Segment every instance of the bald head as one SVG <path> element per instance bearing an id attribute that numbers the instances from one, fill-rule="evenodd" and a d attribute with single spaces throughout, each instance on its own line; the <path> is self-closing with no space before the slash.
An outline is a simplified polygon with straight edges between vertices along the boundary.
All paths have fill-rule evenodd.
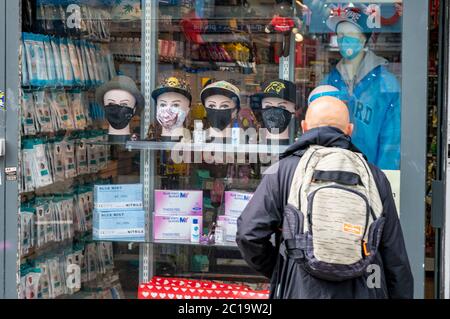
<path id="1" fill-rule="evenodd" d="M 347 106 L 340 100 L 334 97 L 324 96 L 315 100 L 309 105 L 305 119 L 302 123 L 302 128 L 304 132 L 314 128 L 325 126 L 332 126 L 341 129 L 345 134 L 350 136 L 353 131 L 353 124 L 350 123 L 350 118 Z"/>

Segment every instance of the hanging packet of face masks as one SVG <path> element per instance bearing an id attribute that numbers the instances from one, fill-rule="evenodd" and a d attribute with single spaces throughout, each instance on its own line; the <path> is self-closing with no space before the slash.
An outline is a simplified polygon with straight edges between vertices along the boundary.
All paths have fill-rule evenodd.
<path id="1" fill-rule="evenodd" d="M 68 93 L 69 104 L 72 111 L 72 115 L 74 120 L 75 126 L 76 129 L 81 130 L 85 129 L 87 125 L 86 117 L 84 112 L 85 108 L 83 105 L 83 99 L 80 90 L 73 90 Z"/>
<path id="2" fill-rule="evenodd" d="M 22 125 L 22 131 L 23 135 L 36 135 L 37 132 L 36 127 L 36 121 L 34 101 L 33 94 L 27 91 L 22 91 L 22 111 L 21 113 L 22 117 L 21 121 Z"/>
<path id="3" fill-rule="evenodd" d="M 80 65 L 82 76 L 82 85 L 85 87 L 89 87 L 90 83 L 89 70 L 88 72 L 89 65 L 88 65 L 86 60 L 85 51 L 83 47 L 84 43 L 80 40 L 75 42 L 77 50 L 78 57 L 81 64 Z"/>
<path id="4" fill-rule="evenodd" d="M 37 124 L 38 131 L 42 133 L 50 133 L 54 131 L 53 120 L 50 112 L 50 108 L 48 104 L 48 100 L 46 96 L 46 92 L 42 90 L 37 91 L 33 92 L 34 101 Z"/>
<path id="5" fill-rule="evenodd" d="M 71 56 L 69 52 L 69 48 L 68 44 L 67 39 L 63 38 L 59 39 L 59 44 L 61 56 L 61 60 L 63 72 L 64 82 L 64 86 L 69 87 L 75 85 L 74 71 L 73 71 L 71 63 Z"/>
<path id="6" fill-rule="evenodd" d="M 70 64 L 72 67 L 72 69 L 74 77 L 74 85 L 77 86 L 81 86 L 83 83 L 82 75 L 81 70 L 81 65 L 78 56 L 77 50 L 75 45 L 73 41 L 69 39 L 65 39 L 66 42 L 68 47 L 69 54 L 70 60 Z"/>
<path id="7" fill-rule="evenodd" d="M 68 130 L 70 131 L 75 129 L 72 112 L 69 107 L 67 98 L 66 94 L 64 90 L 59 90 L 55 91 L 50 91 L 50 103 L 54 114 L 56 114 L 58 126 L 58 130 Z"/>
<path id="8" fill-rule="evenodd" d="M 43 42 L 45 54 L 47 71 L 47 79 L 46 86 L 49 87 L 55 87 L 57 84 L 57 77 L 55 65 L 55 60 L 54 58 L 52 45 L 49 37 L 47 36 L 43 36 Z"/>
<path id="9" fill-rule="evenodd" d="M 65 86 L 63 65 L 61 59 L 61 49 L 59 45 L 59 41 L 58 39 L 54 37 L 50 37 L 50 43 L 52 51 L 53 62 L 53 66 L 55 71 L 55 86 L 60 87 Z"/>
<path id="10" fill-rule="evenodd" d="M 33 155 L 34 159 L 33 164 L 33 173 L 35 177 L 36 175 L 35 182 L 35 188 L 45 187 L 53 183 L 53 180 L 49 166 L 48 160 L 46 154 L 46 148 L 44 142 L 40 139 L 35 139 L 33 142 Z"/>
<path id="11" fill-rule="evenodd" d="M 88 174 L 89 172 L 87 157 L 87 151 L 86 138 L 82 137 L 76 141 L 75 146 L 76 157 L 77 167 L 77 174 L 80 175 Z"/>
<path id="12" fill-rule="evenodd" d="M 22 35 L 28 73 L 28 81 L 31 86 L 40 87 L 45 87 L 48 82 L 46 60 L 45 53 L 44 44 L 43 40 L 44 36 L 36 34 L 26 33 Z"/>
<path id="13" fill-rule="evenodd" d="M 65 162 L 66 162 L 64 145 L 62 137 L 57 137 L 51 145 L 51 149 L 53 161 L 54 172 L 53 174 L 55 182 L 61 182 L 65 181 L 66 176 L 65 171 Z"/>
<path id="14" fill-rule="evenodd" d="M 68 178 L 72 178 L 76 176 L 77 174 L 75 158 L 75 147 L 73 141 L 66 139 L 63 142 L 63 150 L 65 154 L 64 156 L 65 162 L 64 161 L 65 167 L 65 177 Z"/>
<path id="15" fill-rule="evenodd" d="M 33 154 L 34 152 L 32 144 L 28 143 L 28 140 L 22 140 L 22 149 L 21 154 L 23 166 L 22 171 L 22 176 L 23 192 L 29 192 L 34 191 L 35 187 L 35 183 L 34 181 L 35 177 L 33 174 L 33 159 L 34 161 Z"/>

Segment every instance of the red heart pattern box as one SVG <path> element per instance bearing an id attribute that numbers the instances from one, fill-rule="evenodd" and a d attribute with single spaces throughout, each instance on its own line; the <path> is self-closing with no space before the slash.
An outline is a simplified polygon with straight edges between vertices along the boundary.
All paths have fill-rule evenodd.
<path id="1" fill-rule="evenodd" d="M 269 291 L 255 291 L 246 286 L 241 285 L 218 283 L 210 281 L 188 280 L 184 279 L 172 278 L 154 277 L 150 283 L 140 284 L 138 291 L 138 298 L 141 299 L 222 299 L 269 299 Z"/>

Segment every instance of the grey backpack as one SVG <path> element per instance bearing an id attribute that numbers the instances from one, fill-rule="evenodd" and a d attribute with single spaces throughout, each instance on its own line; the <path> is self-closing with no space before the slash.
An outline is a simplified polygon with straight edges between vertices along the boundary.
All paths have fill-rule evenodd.
<path id="1" fill-rule="evenodd" d="M 284 212 L 283 227 L 283 234 L 284 244 L 288 258 L 292 258 L 302 266 L 307 272 L 316 277 L 331 281 L 342 281 L 362 276 L 377 254 L 385 219 L 382 215 L 383 208 L 379 193 L 369 166 L 363 156 L 348 150 L 332 147 L 311 146 L 302 157 L 296 169 L 291 186 L 287 205 Z"/>

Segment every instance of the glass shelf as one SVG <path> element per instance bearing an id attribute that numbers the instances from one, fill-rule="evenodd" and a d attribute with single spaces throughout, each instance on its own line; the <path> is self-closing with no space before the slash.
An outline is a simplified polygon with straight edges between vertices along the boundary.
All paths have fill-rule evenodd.
<path id="1" fill-rule="evenodd" d="M 208 244 L 194 243 L 189 241 L 181 240 L 154 240 L 150 243 L 155 244 L 160 244 L 185 245 L 201 247 L 213 247 L 224 248 L 237 249 L 238 247 L 236 243 L 234 242 L 226 242 L 222 243 Z"/>
<path id="2" fill-rule="evenodd" d="M 125 146 L 128 151 L 137 150 L 150 150 L 154 151 L 163 150 L 184 151 L 203 152 L 217 152 L 232 153 L 265 154 L 282 154 L 287 150 L 289 146 L 281 145 L 251 144 L 241 144 L 237 145 L 218 143 L 193 143 L 171 142 L 141 141 L 128 141 Z"/>

